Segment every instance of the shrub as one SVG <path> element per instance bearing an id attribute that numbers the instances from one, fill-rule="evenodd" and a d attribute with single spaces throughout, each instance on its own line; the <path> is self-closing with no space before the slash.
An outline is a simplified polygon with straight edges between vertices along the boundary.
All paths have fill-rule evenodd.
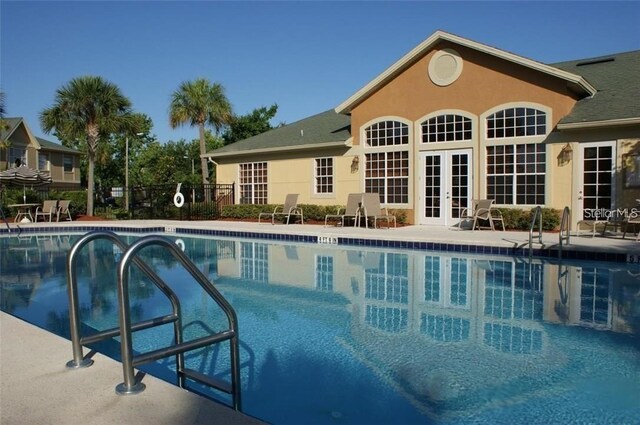
<path id="1" fill-rule="evenodd" d="M 502 213 L 506 229 L 513 230 L 529 231 L 535 208 L 527 210 L 512 208 L 496 208 Z M 542 208 L 542 224 L 543 230 L 548 231 L 556 230 L 559 228 L 560 218 L 560 211 L 550 208 Z M 536 224 L 536 230 L 538 225 Z"/>

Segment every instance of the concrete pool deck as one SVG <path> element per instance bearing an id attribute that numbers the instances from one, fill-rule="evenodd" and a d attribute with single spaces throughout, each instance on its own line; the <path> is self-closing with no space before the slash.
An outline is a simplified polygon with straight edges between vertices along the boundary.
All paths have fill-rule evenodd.
<path id="1" fill-rule="evenodd" d="M 122 368 L 120 363 L 96 353 L 94 366 L 81 370 L 66 370 L 65 365 L 71 357 L 71 345 L 69 341 L 0 311 L 0 424 L 80 424 L 135 423 L 140 425 L 221 423 L 228 424 L 261 424 L 262 422 L 148 375 L 143 378 L 148 389 L 136 396 L 119 396 L 115 394 L 115 385 L 122 381 Z M 384 229 L 340 228 L 317 225 L 277 225 L 227 221 L 187 222 L 160 220 L 141 220 L 137 221 L 121 221 L 21 224 L 27 236 L 33 231 L 46 228 L 77 233 L 103 227 L 130 229 L 163 228 L 170 233 L 177 229 L 214 230 L 253 233 L 264 233 L 417 242 L 426 242 L 513 248 L 528 247 L 528 232 L 460 231 L 437 227 L 409 226 L 388 230 Z M 635 235 L 624 240 L 620 237 L 572 237 L 568 249 L 594 253 L 617 253 L 637 259 L 640 254 L 640 242 L 635 241 Z M 558 244 L 558 233 L 544 233 L 542 245 L 534 242 L 534 247 L 554 249 Z"/>

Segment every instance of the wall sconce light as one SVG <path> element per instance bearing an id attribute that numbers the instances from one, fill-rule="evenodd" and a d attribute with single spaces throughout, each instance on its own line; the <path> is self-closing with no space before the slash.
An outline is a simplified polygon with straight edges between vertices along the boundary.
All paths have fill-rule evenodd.
<path id="1" fill-rule="evenodd" d="M 355 156 L 352 158 L 351 167 L 351 171 L 354 172 L 358 171 L 359 165 L 359 156 Z"/>
<path id="2" fill-rule="evenodd" d="M 560 153 L 560 160 L 564 163 L 566 163 L 572 160 L 572 157 L 573 151 L 570 144 L 568 142 L 562 149 Z"/>

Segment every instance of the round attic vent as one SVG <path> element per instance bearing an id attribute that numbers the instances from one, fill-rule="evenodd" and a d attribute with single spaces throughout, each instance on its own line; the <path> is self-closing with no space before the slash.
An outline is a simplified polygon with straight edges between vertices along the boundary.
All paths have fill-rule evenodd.
<path id="1" fill-rule="evenodd" d="M 446 86 L 451 84 L 456 81 L 462 72 L 463 62 L 459 54 L 454 49 L 446 49 L 436 52 L 429 63 L 428 71 L 431 81 L 438 86 Z"/>

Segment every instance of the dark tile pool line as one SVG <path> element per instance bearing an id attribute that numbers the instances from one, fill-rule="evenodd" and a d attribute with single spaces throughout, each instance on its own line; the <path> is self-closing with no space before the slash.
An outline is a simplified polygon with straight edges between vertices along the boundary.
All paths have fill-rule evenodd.
<path id="1" fill-rule="evenodd" d="M 400 241 L 358 238 L 337 237 L 337 245 L 417 250 L 423 250 L 506 256 L 529 256 L 529 250 L 525 248 L 513 248 L 432 242 Z M 318 243 L 319 236 L 313 235 L 278 234 L 251 232 L 205 229 L 176 228 L 175 233 L 180 234 L 255 239 L 262 239 L 286 242 Z M 573 250 L 565 248 L 563 252 L 563 258 L 571 260 L 591 260 L 617 262 L 627 262 L 626 254 L 620 253 L 593 252 Z M 541 249 L 533 249 L 532 255 L 536 257 L 553 258 L 558 258 L 558 249 Z"/>
<path id="2" fill-rule="evenodd" d="M 201 229 L 170 227 L 174 231 L 166 232 L 167 227 L 162 226 L 148 227 L 132 227 L 114 226 L 108 227 L 87 225 L 66 227 L 50 226 L 23 228 L 20 234 L 31 234 L 53 232 L 86 232 L 96 230 L 103 230 L 126 233 L 155 233 L 159 232 L 174 235 L 180 234 L 270 240 L 284 242 L 318 243 L 319 235 L 280 234 L 208 229 Z M 517 248 L 431 242 L 401 241 L 358 238 L 337 237 L 337 245 L 417 250 L 425 250 L 477 254 L 524 257 L 529 255 L 529 250 L 525 248 Z M 563 259 L 578 260 L 591 260 L 615 262 L 626 262 L 627 258 L 625 253 L 590 252 L 565 248 L 563 252 Z M 558 258 L 558 249 L 534 248 L 532 253 L 534 257 Z M 0 229 L 0 234 L 8 234 L 7 229 Z"/>

